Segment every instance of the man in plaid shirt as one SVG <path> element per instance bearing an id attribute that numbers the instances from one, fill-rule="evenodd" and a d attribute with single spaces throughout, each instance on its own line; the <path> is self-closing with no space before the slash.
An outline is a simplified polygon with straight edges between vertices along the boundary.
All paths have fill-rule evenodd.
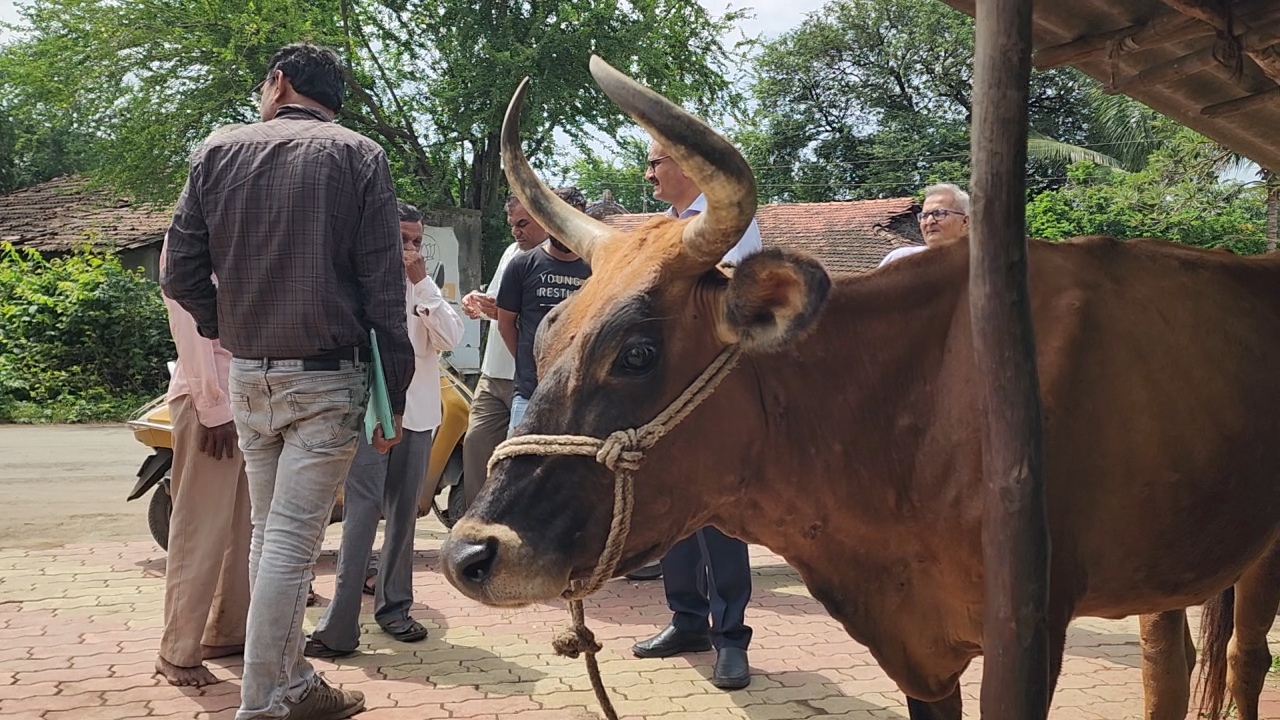
<path id="1" fill-rule="evenodd" d="M 415 361 L 403 310 L 405 281 L 396 201 L 385 153 L 375 142 L 331 122 L 343 103 L 344 71 L 332 50 L 309 45 L 289 45 L 272 56 L 265 79 L 259 84 L 262 122 L 219 135 L 196 151 L 170 227 L 162 289 L 194 317 L 200 335 L 216 339 L 233 355 L 229 377 L 231 405 L 248 478 L 253 526 L 249 573 L 252 590 L 248 620 L 241 704 L 237 719 L 339 720 L 363 710 L 363 694 L 329 687 L 302 656 L 302 625 L 307 591 L 335 498 L 354 456 L 366 402 L 370 328 L 376 329 L 397 431 L 390 442 L 376 429 L 374 445 L 382 453 L 396 443 Z"/>

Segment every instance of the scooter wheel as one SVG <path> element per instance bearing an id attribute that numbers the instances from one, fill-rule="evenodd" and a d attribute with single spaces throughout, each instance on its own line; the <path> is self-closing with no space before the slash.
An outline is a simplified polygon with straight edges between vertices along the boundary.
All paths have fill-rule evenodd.
<path id="1" fill-rule="evenodd" d="M 171 498 L 166 483 L 158 483 L 154 490 L 149 504 L 147 516 L 148 525 L 151 535 L 160 548 L 167 551 L 170 522 L 173 507 Z"/>

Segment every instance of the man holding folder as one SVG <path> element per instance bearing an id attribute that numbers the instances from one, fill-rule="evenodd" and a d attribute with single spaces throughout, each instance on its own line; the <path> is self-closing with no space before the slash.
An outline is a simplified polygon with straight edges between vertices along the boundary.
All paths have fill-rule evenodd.
<path id="1" fill-rule="evenodd" d="M 262 121 L 215 136 L 192 155 L 188 179 L 174 213 L 161 281 L 163 290 L 194 317 L 199 334 L 217 340 L 233 355 L 229 375 L 230 401 L 248 480 L 253 528 L 249 570 L 251 593 L 238 720 L 347 718 L 364 708 L 364 694 L 328 686 L 303 656 L 302 628 L 307 591 L 336 496 L 355 454 L 366 408 L 370 359 L 369 328 L 376 329 L 395 428 L 391 441 L 375 431 L 374 446 L 382 453 L 398 442 L 407 389 L 414 372 L 414 352 L 406 329 L 404 269 L 395 194 L 385 153 L 378 144 L 332 121 L 342 106 L 345 79 L 338 56 L 326 48 L 300 44 L 283 47 L 270 60 L 258 87 Z"/>

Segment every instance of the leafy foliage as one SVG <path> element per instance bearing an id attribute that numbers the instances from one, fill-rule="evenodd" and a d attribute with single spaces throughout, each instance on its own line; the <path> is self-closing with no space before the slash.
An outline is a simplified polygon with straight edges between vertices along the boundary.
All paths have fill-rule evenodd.
<path id="1" fill-rule="evenodd" d="M 973 20 L 935 0 L 833 0 L 794 30 L 764 45 L 758 59 L 754 94 L 757 110 L 742 140 L 749 160 L 757 170 L 762 199 L 801 202 L 910 195 L 932 181 L 967 182 L 969 167 L 969 124 L 972 108 Z M 1085 92 L 1092 81 L 1071 69 L 1033 73 L 1029 111 L 1032 129 L 1062 142 L 1079 143 L 1089 140 L 1090 108 Z M 1032 163 L 1031 192 L 1052 186 L 1062 164 Z"/>
<path id="2" fill-rule="evenodd" d="M 612 157 L 605 158 L 588 148 L 582 148 L 579 155 L 564 165 L 559 171 L 563 179 L 562 184 L 572 184 L 578 187 L 593 201 L 598 200 L 605 190 L 613 191 L 614 201 L 623 205 L 630 213 L 655 212 L 666 209 L 667 204 L 652 197 L 652 187 L 644 178 L 649 145 L 647 139 L 633 136 L 625 136 L 615 140 L 618 150 Z"/>
<path id="3" fill-rule="evenodd" d="M 1160 116 L 1142 104 L 1124 95 L 1107 93 L 1097 83 L 1087 83 L 1083 98 L 1090 110 L 1084 141 L 1089 147 L 1052 137 L 1032 127 L 1028 144 L 1029 157 L 1062 169 L 1075 162 L 1088 161 L 1100 165 L 1133 171 L 1143 168 L 1150 154 L 1163 145 L 1163 139 L 1155 132 Z"/>
<path id="4" fill-rule="evenodd" d="M 720 39 L 744 14 L 738 10 L 712 16 L 697 0 L 639 0 L 627 3 L 566 0 L 550 2 L 441 0 L 132 0 L 34 0 L 20 9 L 26 22 L 19 39 L 0 49 L 0 105 L 21 106 L 91 140 L 95 178 L 142 201 L 173 201 L 182 185 L 189 152 L 214 128 L 228 122 L 253 122 L 258 114 L 248 92 L 263 77 L 270 54 L 287 43 L 305 41 L 328 45 L 340 53 L 349 67 L 346 102 L 338 121 L 379 141 L 386 149 L 400 197 L 426 208 L 459 207 L 483 210 L 485 255 L 496 255 L 507 241 L 505 229 L 496 221 L 505 189 L 498 136 L 509 95 L 525 75 L 534 79 L 521 120 L 526 151 L 536 167 L 548 165 L 557 132 L 576 141 L 595 131 L 613 135 L 631 121 L 597 89 L 588 72 L 588 57 L 593 52 L 673 99 L 703 109 L 715 108 L 731 94 L 724 76 L 732 55 Z"/>
<path id="5" fill-rule="evenodd" d="M 1223 248 L 1242 255 L 1265 251 L 1266 213 L 1262 189 L 1218 181 L 1216 158 L 1219 147 L 1190 130 L 1176 126 L 1170 121 L 1159 121 L 1158 132 L 1166 139 L 1162 147 L 1151 154 L 1145 167 L 1131 174 L 1082 161 L 1070 167 L 1066 186 L 1040 194 L 1027 205 L 1028 230 L 1032 236 L 1053 239 L 1099 234 L 1123 238 L 1158 237 L 1207 248 Z"/>
<path id="6" fill-rule="evenodd" d="M 166 311 L 158 287 L 135 271 L 125 270 L 115 255 L 86 249 L 48 261 L 33 251 L 20 251 L 7 244 L 0 244 L 0 421 L 82 421 L 120 419 L 166 388 L 165 364 L 175 353 L 168 327 Z"/>
<path id="7" fill-rule="evenodd" d="M 587 60 L 592 51 L 676 100 L 708 108 L 726 96 L 728 53 L 719 38 L 742 14 L 711 15 L 695 0 L 646 0 L 629 3 L 601 3 L 585 0 L 529 3 L 506 0 L 476 4 L 466 0 L 212 0 L 195 4 L 177 0 L 35 0 L 22 10 L 28 24 L 23 38 L 0 51 L 0 69 L 13 100 L 50 114 L 63 114 L 71 126 L 98 139 L 99 169 L 112 184 L 143 199 L 173 199 L 182 185 L 188 152 L 216 125 L 254 120 L 256 112 L 247 92 L 262 77 L 269 54 L 289 42 L 307 41 L 333 46 L 349 64 L 348 99 L 339 121 L 378 139 L 387 149 L 404 197 L 429 207 L 489 208 L 502 194 L 498 136 L 509 95 L 524 75 L 534 79 L 521 124 L 531 156 L 549 157 L 555 130 L 577 139 L 591 127 L 610 133 L 630 122 L 590 81 Z"/>
<path id="8" fill-rule="evenodd" d="M 101 178 L 143 199 L 173 200 L 185 178 L 187 153 L 214 127 L 229 122 L 246 122 L 256 115 L 247 93 L 263 73 L 265 60 L 278 46 L 300 38 L 328 41 L 337 38 L 337 3 L 332 1 L 260 0 L 251 3 L 232 0 L 187 3 L 174 0 L 144 0 L 122 3 L 99 0 L 38 0 L 21 9 L 28 25 L 22 38 L 0 52 L 0 71 L 7 79 L 7 94 L 44 115 L 61 115 L 70 126 L 93 136 Z"/>
<path id="9" fill-rule="evenodd" d="M 5 99 L 5 85 L 0 85 L 0 194 L 44 182 L 58 176 L 83 170 L 89 166 L 89 141 L 80 133 L 68 128 L 62 118 L 43 116 L 32 108 Z"/>

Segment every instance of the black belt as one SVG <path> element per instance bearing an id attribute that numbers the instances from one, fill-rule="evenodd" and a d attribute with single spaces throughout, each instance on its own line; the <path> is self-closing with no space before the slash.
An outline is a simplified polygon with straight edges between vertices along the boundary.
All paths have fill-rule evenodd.
<path id="1" fill-rule="evenodd" d="M 268 358 L 268 360 L 301 360 L 304 371 L 336 371 L 340 369 L 340 362 L 345 361 L 360 362 L 365 363 L 372 362 L 371 349 L 367 346 L 350 346 L 326 351 L 310 356 L 298 358 Z"/>
<path id="2" fill-rule="evenodd" d="M 372 358 L 371 354 L 371 350 L 369 346 L 352 346 L 326 351 L 311 356 L 300 358 L 305 361 L 340 360 L 345 360 L 361 362 L 370 362 Z"/>

